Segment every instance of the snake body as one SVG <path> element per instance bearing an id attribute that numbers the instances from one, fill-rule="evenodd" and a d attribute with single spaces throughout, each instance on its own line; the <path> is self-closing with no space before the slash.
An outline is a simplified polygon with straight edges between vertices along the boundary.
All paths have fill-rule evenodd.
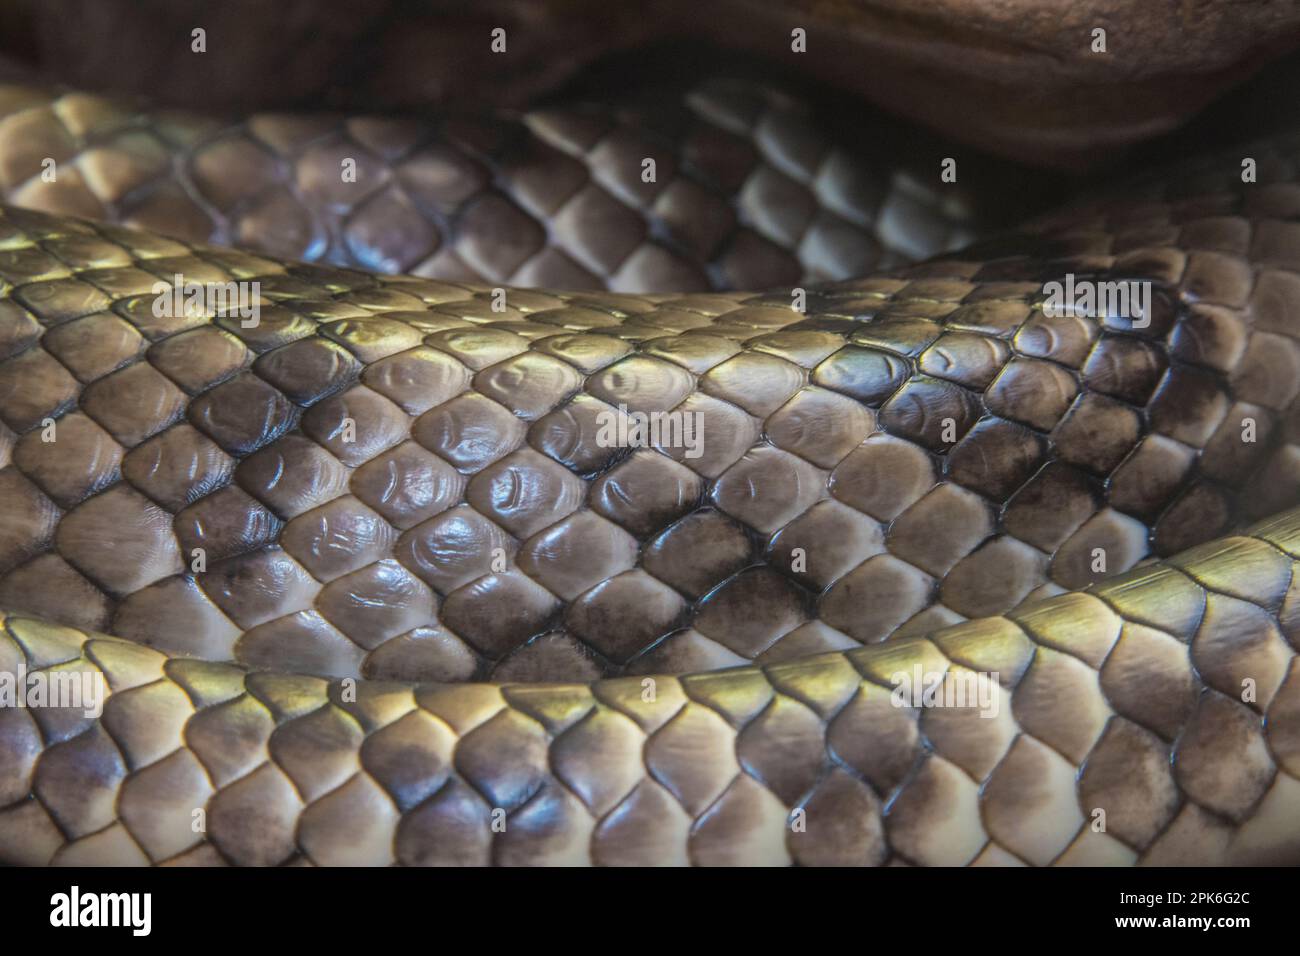
<path id="1" fill-rule="evenodd" d="M 605 97 L 540 105 L 528 111 L 450 112 L 407 118 L 342 114 L 258 113 L 229 120 L 106 96 L 17 82 L 0 88 L 0 195 L 12 205 L 154 229 L 178 238 L 229 244 L 282 258 L 488 284 L 639 293 L 708 291 L 852 278 L 960 247 L 996 223 L 974 200 L 978 192 L 1006 192 L 974 158 L 963 166 L 962 186 L 930 187 L 929 144 L 916 133 L 876 118 L 870 136 L 854 141 L 825 129 L 808 102 L 788 92 L 734 77 L 720 77 L 678 89 L 626 90 Z M 643 181 L 643 159 L 656 163 L 650 181 Z M 41 163 L 48 157 L 60 172 L 52 177 Z"/>
<path id="2" fill-rule="evenodd" d="M 99 674 L 110 693 L 99 716 L 61 707 L 0 707 L 0 862 L 32 864 L 1244 864 L 1300 862 L 1300 338 L 1300 138 L 1283 136 L 1156 174 L 955 254 L 799 291 L 631 294 L 531 290 L 291 261 L 66 216 L 4 207 L 0 230 L 0 674 Z M 1120 315 L 1052 315 L 1043 285 L 1066 276 L 1151 282 L 1155 304 L 1144 327 Z M 261 316 L 156 313 L 154 288 L 178 275 L 202 283 L 256 283 Z M 601 426 L 622 413 L 690 413 L 701 445 L 604 441 Z M 897 701 L 899 675 L 935 675 L 940 690 L 982 686 L 989 708 Z M 1259 182 L 1242 182 L 1242 156 L 1258 161 Z"/>

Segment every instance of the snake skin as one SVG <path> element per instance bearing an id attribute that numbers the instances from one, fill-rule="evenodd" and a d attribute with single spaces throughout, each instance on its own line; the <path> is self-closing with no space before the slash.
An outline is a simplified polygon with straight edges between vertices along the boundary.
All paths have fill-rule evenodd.
<path id="1" fill-rule="evenodd" d="M 448 685 L 361 683 L 349 697 L 339 683 L 166 656 L 137 644 L 18 617 L 6 619 L 0 654 L 4 666 L 100 671 L 113 690 L 101 721 L 54 709 L 0 710 L 0 853 L 7 862 L 65 864 L 604 865 L 1082 865 L 1293 864 L 1300 859 L 1300 679 L 1293 643 L 1300 630 L 1300 589 L 1292 582 L 1300 550 L 1300 508 L 1262 526 L 1093 588 L 1049 599 L 1018 615 L 982 619 L 913 638 L 780 664 L 653 680 L 653 697 L 635 677 L 580 684 Z M 890 705 L 890 674 L 915 667 L 959 678 L 971 669 L 1000 674 L 998 718 L 984 721 L 974 710 L 903 710 Z M 1241 681 L 1258 681 L 1258 701 L 1240 702 Z M 1105 832 L 1091 826 L 1104 810 Z"/>
<path id="2" fill-rule="evenodd" d="M 664 103 L 567 105 L 514 114 L 456 116 L 421 121 L 359 116 L 260 114 L 236 123 L 86 94 L 12 83 L 0 88 L 0 197 L 15 205 L 139 226 L 183 239 L 234 244 L 281 257 L 461 281 L 630 292 L 730 289 L 853 277 L 963 246 L 981 226 L 965 192 L 939 192 L 895 156 L 901 152 L 895 137 L 878 134 L 871 160 L 820 133 L 805 104 L 789 95 L 741 81 L 714 80 Z M 656 159 L 656 182 L 643 183 L 641 161 Z M 343 160 L 356 162 L 355 182 L 341 180 Z M 41 177 L 47 157 L 57 164 L 54 182 Z"/>
<path id="3" fill-rule="evenodd" d="M 99 720 L 54 709 L 0 709 L 0 860 L 28 863 L 1300 863 L 1300 585 L 1300 420 L 1299 137 L 1282 138 L 1166 174 L 949 258 L 816 290 L 800 314 L 786 293 L 630 296 L 509 290 L 501 313 L 487 287 L 303 265 L 11 208 L 0 219 L 1 608 L 7 610 L 0 669 L 99 670 L 113 691 Z M 1161 291 L 1148 329 L 1116 317 L 1048 317 L 1041 285 L 1066 273 L 1150 278 Z M 151 286 L 178 273 L 197 281 L 260 280 L 262 322 L 153 315 Z M 703 415 L 704 453 L 601 447 L 595 414 L 620 405 Z M 996 674 L 999 713 L 891 706 L 891 675 L 912 669 Z M 1259 183 L 1241 183 L 1241 155 L 1258 159 Z M 205 571 L 189 570 L 194 547 L 208 555 Z"/>

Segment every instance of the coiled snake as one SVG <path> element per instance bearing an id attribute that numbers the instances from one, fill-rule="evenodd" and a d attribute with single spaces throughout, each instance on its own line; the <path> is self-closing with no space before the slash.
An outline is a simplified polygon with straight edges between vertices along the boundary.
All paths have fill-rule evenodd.
<path id="1" fill-rule="evenodd" d="M 891 269 L 883 235 L 859 240 L 858 277 L 797 290 L 765 266 L 776 292 L 617 293 L 531 291 L 496 283 L 534 255 L 537 282 L 556 274 L 566 215 L 537 198 L 545 238 L 518 256 L 519 222 L 467 234 L 456 261 L 478 276 L 415 277 L 288 261 L 99 222 L 6 207 L 0 215 L 0 673 L 101 675 L 109 694 L 98 716 L 70 706 L 0 707 L 0 861 L 9 863 L 462 864 L 1250 864 L 1300 861 L 1300 403 L 1300 138 L 1283 136 L 1169 169 L 965 251 Z M 3 167 L 11 200 L 49 206 L 55 182 L 110 201 L 85 213 L 141 222 L 133 161 L 190 171 L 162 192 L 161 220 L 201 193 L 204 149 L 219 142 L 248 184 L 272 136 L 251 153 L 169 116 L 151 122 L 161 148 L 94 138 L 121 116 L 93 98 L 8 89 L 5 122 L 39 145 Z M 726 287 L 722 258 L 680 269 L 650 228 L 644 258 L 605 262 L 609 231 L 568 257 L 595 286 L 663 279 Z M 1057 314 L 1043 303 L 1046 283 L 1148 281 L 1155 292 L 1144 323 L 1118 314 Z M 352 218 L 289 234 L 294 254 L 409 269 Z M 671 220 L 664 184 L 641 180 L 642 153 L 606 142 L 595 177 L 656 224 Z M 254 289 L 259 315 L 155 307 L 174 281 Z M 293 205 L 224 205 L 207 192 L 197 230 L 246 241 L 241 222 L 284 222 Z M 51 116 L 80 158 L 59 157 L 62 179 L 40 178 Z M 781 263 L 814 279 L 830 248 L 797 241 Z M 844 211 L 822 163 L 803 193 Z M 898 699 L 911 678 L 937 685 L 937 699 Z M 627 437 L 627 422 L 663 423 L 651 442 Z M 393 128 L 351 124 L 373 146 Z M 961 689 L 979 689 L 981 706 L 952 706 Z M 378 222 L 414 222 L 386 205 Z"/>

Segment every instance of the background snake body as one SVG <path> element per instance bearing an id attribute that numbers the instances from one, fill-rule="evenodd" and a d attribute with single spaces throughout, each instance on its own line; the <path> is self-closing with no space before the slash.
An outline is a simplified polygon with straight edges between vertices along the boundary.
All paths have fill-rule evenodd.
<path id="1" fill-rule="evenodd" d="M 99 717 L 64 708 L 0 708 L 0 860 L 10 863 L 463 864 L 1250 864 L 1300 861 L 1300 541 L 1299 140 L 1284 136 L 1168 170 L 1030 223 L 1009 236 L 911 266 L 865 214 L 853 260 L 795 241 L 784 252 L 790 282 L 833 276 L 792 309 L 792 292 L 735 293 L 716 250 L 661 243 L 685 291 L 648 291 L 664 272 L 596 268 L 602 246 L 591 242 L 585 292 L 493 287 L 521 268 L 480 243 L 458 261 L 476 274 L 370 274 L 372 243 L 347 243 L 348 217 L 318 218 L 314 265 L 12 206 L 0 213 L 0 672 L 101 673 L 111 693 Z M 1065 277 L 1151 281 L 1156 304 L 1145 328 L 1119 315 L 1050 315 L 1043 284 Z M 258 282 L 261 321 L 248 328 L 234 315 L 156 314 L 154 286 L 178 275 L 199 283 Z M 617 409 L 698 415 L 702 448 L 609 446 L 599 429 Z M 943 674 L 944 688 L 992 674 L 990 708 L 895 706 L 897 674 Z M 5 124 L 101 115 L 84 100 L 8 89 Z M 87 139 L 68 146 L 87 195 L 121 171 Z M 165 130 L 159 170 L 204 154 L 173 116 L 133 127 Z M 969 223 L 951 207 L 920 201 L 938 253 Z M 234 239 L 249 207 L 233 200 L 191 230 Z M 14 162 L 4 188 L 37 205 L 57 202 Z M 610 149 L 597 170 L 617 190 L 642 157 Z M 151 186 L 85 211 L 131 219 Z M 854 225 L 817 165 L 806 191 Z M 527 255 L 566 245 L 546 210 L 544 237 Z M 164 186 L 194 200 L 195 177 L 166 174 Z M 650 199 L 644 230 L 653 241 L 667 217 Z M 1242 182 L 1242 157 L 1257 161 L 1258 182 Z M 497 175 L 490 149 L 466 159 Z"/>

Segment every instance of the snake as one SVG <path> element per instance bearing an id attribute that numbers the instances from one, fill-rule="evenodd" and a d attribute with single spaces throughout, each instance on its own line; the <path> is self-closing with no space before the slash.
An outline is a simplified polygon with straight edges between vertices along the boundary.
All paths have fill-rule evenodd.
<path id="1" fill-rule="evenodd" d="M 925 152 L 927 178 L 822 141 L 792 100 L 724 81 L 673 102 L 668 135 L 644 140 L 616 109 L 540 110 L 478 123 L 268 115 L 227 122 L 47 86 L 0 86 L 0 548 L 0 863 L 26 865 L 1256 865 L 1300 862 L 1300 663 L 1300 133 L 1184 158 L 990 234 Z M 1048 289 L 1063 282 L 1147 289 L 1143 310 L 1054 308 Z M 23 690 L 100 687 L 101 701 L 22 701 Z"/>

